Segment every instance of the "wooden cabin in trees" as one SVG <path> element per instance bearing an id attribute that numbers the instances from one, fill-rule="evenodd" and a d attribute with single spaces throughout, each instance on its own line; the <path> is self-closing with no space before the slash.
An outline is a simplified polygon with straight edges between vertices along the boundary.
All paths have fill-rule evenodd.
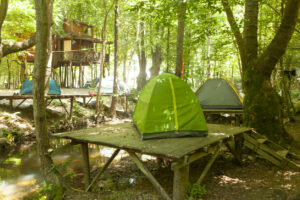
<path id="1" fill-rule="evenodd" d="M 64 34 L 63 36 L 53 35 L 52 40 L 52 68 L 59 68 L 58 73 L 54 70 L 51 71 L 55 74 L 51 74 L 55 80 L 62 86 L 71 88 L 77 85 L 81 88 L 84 84 L 84 70 L 83 66 L 89 66 L 95 64 L 100 64 L 101 60 L 101 46 L 103 43 L 101 40 L 94 37 L 94 26 L 86 24 L 87 23 L 65 20 L 64 21 L 63 26 Z M 34 62 L 34 52 L 30 51 L 27 55 L 29 55 L 25 57 L 27 62 Z M 109 64 L 109 52 L 105 56 L 105 62 Z M 79 72 L 76 78 L 76 67 L 79 67 Z M 107 41 L 106 44 L 109 47 L 112 42 Z"/>

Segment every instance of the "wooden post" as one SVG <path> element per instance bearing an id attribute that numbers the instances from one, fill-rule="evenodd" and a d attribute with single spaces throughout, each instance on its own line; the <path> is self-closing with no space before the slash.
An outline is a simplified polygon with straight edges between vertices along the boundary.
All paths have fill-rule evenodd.
<path id="1" fill-rule="evenodd" d="M 9 100 L 10 104 L 10 107 L 13 108 L 13 99 L 11 99 Z"/>
<path id="2" fill-rule="evenodd" d="M 152 184 L 160 193 L 163 197 L 163 198 L 167 200 L 171 200 L 171 199 L 168 195 L 164 189 L 155 178 L 148 169 L 147 169 L 133 151 L 129 151 L 128 152 L 130 156 L 136 164 L 138 168 L 139 168 Z M 180 199 L 181 200 L 185 198 Z"/>
<path id="3" fill-rule="evenodd" d="M 85 97 L 81 97 L 83 98 L 83 104 L 85 107 L 86 103 L 86 98 Z"/>
<path id="4" fill-rule="evenodd" d="M 72 61 L 70 61 L 70 64 L 68 68 L 68 87 L 71 88 L 72 88 L 72 80 L 73 82 L 72 75 Z"/>
<path id="5" fill-rule="evenodd" d="M 189 185 L 189 165 L 185 165 L 184 167 L 177 169 L 174 170 L 173 188 L 173 200 L 184 200 L 186 197 L 188 191 Z"/>
<path id="6" fill-rule="evenodd" d="M 73 104 L 74 98 L 73 95 L 70 99 L 70 107 L 69 120 L 73 119 L 72 118 L 73 112 Z"/>
<path id="7" fill-rule="evenodd" d="M 84 172 L 85 188 L 89 188 L 88 187 L 90 184 L 90 173 L 89 156 L 88 143 L 81 143 L 82 152 L 83 162 Z"/>

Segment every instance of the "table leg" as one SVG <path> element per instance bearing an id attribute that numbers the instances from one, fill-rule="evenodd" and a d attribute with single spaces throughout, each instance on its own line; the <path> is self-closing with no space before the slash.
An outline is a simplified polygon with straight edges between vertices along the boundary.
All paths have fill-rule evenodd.
<path id="1" fill-rule="evenodd" d="M 90 173 L 89 156 L 88 143 L 81 143 L 82 152 L 83 160 L 84 174 L 85 184 L 85 188 L 89 188 L 88 187 L 90 183 Z"/>
<path id="2" fill-rule="evenodd" d="M 173 188 L 173 200 L 181 200 L 185 199 L 187 194 L 190 183 L 189 182 L 189 165 L 186 165 L 182 167 L 174 170 Z"/>

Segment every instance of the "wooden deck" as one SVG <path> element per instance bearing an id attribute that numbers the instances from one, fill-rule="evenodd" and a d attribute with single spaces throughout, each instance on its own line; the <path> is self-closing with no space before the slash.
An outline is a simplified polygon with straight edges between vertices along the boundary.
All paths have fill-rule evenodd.
<path id="1" fill-rule="evenodd" d="M 207 137 L 197 137 L 175 138 L 148 140 L 142 141 L 140 136 L 132 123 L 128 123 L 109 125 L 104 125 L 100 127 L 80 130 L 55 134 L 52 136 L 60 138 L 71 139 L 74 144 L 81 144 L 84 164 L 86 190 L 87 192 L 100 176 L 105 171 L 121 149 L 125 150 L 136 164 L 141 171 L 149 180 L 164 199 L 171 200 L 180 200 L 185 199 L 189 186 L 189 164 L 205 156 L 212 154 L 197 182 L 201 183 L 218 155 L 223 144 L 232 152 L 236 159 L 240 161 L 240 151 L 242 144 L 243 133 L 250 131 L 252 129 L 241 127 L 236 127 L 212 124 L 208 124 L 208 128 L 209 132 Z M 146 167 L 136 154 L 139 153 L 170 159 L 172 163 L 171 167 L 174 172 L 173 189 L 173 194 L 172 199 L 169 195 Z M 116 148 L 115 152 L 96 176 L 90 181 L 90 170 L 88 150 L 88 143 L 102 145 Z"/>

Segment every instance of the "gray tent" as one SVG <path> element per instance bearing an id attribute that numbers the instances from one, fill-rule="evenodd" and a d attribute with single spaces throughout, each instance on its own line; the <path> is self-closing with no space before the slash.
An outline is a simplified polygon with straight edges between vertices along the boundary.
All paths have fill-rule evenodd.
<path id="1" fill-rule="evenodd" d="M 197 97 L 203 109 L 242 109 L 242 99 L 239 95 L 235 87 L 226 80 L 221 78 L 217 78 L 215 79 L 209 79 L 202 85 L 197 89 L 196 94 Z"/>

